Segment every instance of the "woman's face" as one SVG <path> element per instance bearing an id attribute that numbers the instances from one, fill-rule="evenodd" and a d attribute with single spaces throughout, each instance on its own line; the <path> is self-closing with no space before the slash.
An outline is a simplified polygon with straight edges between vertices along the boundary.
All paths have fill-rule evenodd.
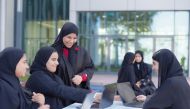
<path id="1" fill-rule="evenodd" d="M 50 57 L 46 64 L 46 66 L 48 70 L 49 71 L 53 73 L 55 72 L 58 64 L 59 64 L 58 61 L 58 53 L 57 52 L 53 52 Z"/>
<path id="2" fill-rule="evenodd" d="M 135 55 L 135 61 L 137 62 L 141 62 L 142 60 L 142 58 L 140 54 L 138 53 L 136 54 Z"/>
<path id="3" fill-rule="evenodd" d="M 154 72 L 158 73 L 159 71 L 159 62 L 155 60 L 153 60 L 152 69 Z"/>
<path id="4" fill-rule="evenodd" d="M 29 68 L 27 61 L 26 55 L 24 54 L 23 56 L 17 64 L 16 68 L 15 73 L 18 78 L 21 77 L 25 76 L 26 73 Z"/>
<path id="5" fill-rule="evenodd" d="M 63 37 L 63 43 L 67 48 L 71 48 L 77 41 L 77 35 L 74 33 L 70 33 L 72 34 L 69 34 Z"/>

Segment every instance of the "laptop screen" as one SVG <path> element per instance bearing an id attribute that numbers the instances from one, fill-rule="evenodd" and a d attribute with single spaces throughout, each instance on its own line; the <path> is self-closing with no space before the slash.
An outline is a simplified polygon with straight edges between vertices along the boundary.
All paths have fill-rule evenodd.
<path id="1" fill-rule="evenodd" d="M 91 105 L 92 105 L 95 98 L 95 94 L 97 93 L 94 92 L 90 92 L 92 93 L 87 94 L 82 104 L 82 105 L 81 109 L 90 109 Z"/>
<path id="2" fill-rule="evenodd" d="M 130 83 L 128 82 L 124 82 L 122 83 L 118 83 L 117 86 L 118 91 L 121 97 L 124 101 L 125 102 L 129 103 L 133 102 L 136 98 L 136 96 L 132 87 Z"/>
<path id="3" fill-rule="evenodd" d="M 105 88 L 102 94 L 102 99 L 101 99 L 99 108 L 105 108 L 111 106 L 113 104 L 115 93 L 116 95 L 117 88 L 117 84 L 115 83 L 111 83 L 113 84 L 109 84 L 104 86 Z"/>

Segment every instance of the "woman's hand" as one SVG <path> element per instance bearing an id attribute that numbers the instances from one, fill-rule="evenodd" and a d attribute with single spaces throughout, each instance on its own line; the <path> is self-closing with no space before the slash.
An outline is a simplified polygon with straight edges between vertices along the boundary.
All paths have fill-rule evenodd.
<path id="1" fill-rule="evenodd" d="M 95 97 L 94 102 L 99 103 L 100 103 L 102 97 L 102 93 L 99 93 L 97 91 L 94 97 L 94 99 Z"/>
<path id="2" fill-rule="evenodd" d="M 43 105 L 39 107 L 37 108 L 39 109 L 50 109 L 50 106 L 46 104 L 47 105 Z"/>
<path id="3" fill-rule="evenodd" d="M 137 100 L 142 102 L 146 100 L 146 96 L 144 95 L 138 95 L 136 98 Z"/>
<path id="4" fill-rule="evenodd" d="M 139 80 L 137 83 L 136 81 L 136 85 L 139 89 L 141 85 L 141 82 Z"/>
<path id="5" fill-rule="evenodd" d="M 43 106 L 45 103 L 45 98 L 43 94 L 39 93 L 35 94 L 37 93 L 33 92 L 32 101 L 37 103 L 41 106 Z"/>
<path id="6" fill-rule="evenodd" d="M 72 82 L 77 85 L 80 85 L 82 81 L 82 77 L 80 75 L 76 75 L 72 78 Z"/>

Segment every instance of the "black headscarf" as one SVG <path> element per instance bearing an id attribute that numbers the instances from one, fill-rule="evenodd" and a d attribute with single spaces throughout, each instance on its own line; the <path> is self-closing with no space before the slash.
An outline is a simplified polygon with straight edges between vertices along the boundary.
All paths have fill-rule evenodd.
<path id="1" fill-rule="evenodd" d="M 64 39 L 62 38 L 69 34 L 74 33 L 77 35 L 78 35 L 78 28 L 74 23 L 70 22 L 66 22 L 63 26 L 55 41 L 54 42 L 53 46 L 59 45 L 61 45 L 59 44 L 64 45 L 62 40 Z"/>
<path id="2" fill-rule="evenodd" d="M 117 80 L 118 83 L 125 82 L 130 82 L 132 84 L 136 83 L 135 82 L 135 75 L 133 66 L 133 62 L 135 57 L 134 53 L 130 52 L 127 52 L 124 57 L 121 67 L 121 68 L 118 73 L 118 82 Z"/>
<path id="3" fill-rule="evenodd" d="M 63 37 L 64 37 L 69 34 L 72 33 L 76 34 L 77 36 L 78 34 L 78 28 L 74 23 L 70 22 L 66 22 L 63 26 L 55 41 L 54 40 L 54 44 L 51 46 L 53 47 L 57 50 L 60 57 L 63 55 L 63 48 L 66 48 L 67 49 L 69 53 L 68 60 L 72 66 L 75 66 L 71 64 L 75 63 L 76 52 L 75 48 L 79 47 L 77 46 L 77 42 L 74 44 L 73 45 L 71 48 L 67 48 L 64 44 L 63 41 Z"/>
<path id="4" fill-rule="evenodd" d="M 134 63 L 139 63 L 139 64 L 144 62 L 144 55 L 142 51 L 138 50 L 136 50 L 135 52 L 135 56 L 136 54 L 140 54 L 140 55 L 142 58 L 141 62 L 136 62 Z"/>
<path id="5" fill-rule="evenodd" d="M 159 87 L 163 84 L 166 79 L 176 76 L 183 76 L 183 70 L 175 55 L 169 50 L 167 49 L 162 49 L 158 51 L 153 54 L 152 59 L 156 61 L 158 61 L 159 65 L 158 80 L 158 85 Z"/>
<path id="6" fill-rule="evenodd" d="M 57 52 L 56 49 L 55 49 L 52 47 L 42 47 L 37 53 L 33 62 L 31 68 L 30 72 L 31 74 L 36 71 L 42 71 L 49 72 L 46 67 L 46 64 L 53 52 Z"/>
<path id="7" fill-rule="evenodd" d="M 22 90 L 22 86 L 21 88 L 20 82 L 18 78 L 15 73 L 16 67 L 21 58 L 23 57 L 24 53 L 22 50 L 16 48 L 10 47 L 5 49 L 0 53 L 0 79 L 1 79 L 7 82 L 14 90 L 15 94 L 19 94 L 18 95 L 14 95 L 14 96 L 18 96 L 19 97 L 19 101 L 18 102 L 15 98 L 15 103 L 19 103 L 19 109 L 25 109 L 26 107 L 26 102 L 28 102 L 29 103 L 23 91 Z M 8 97 L 5 95 L 1 95 L 1 97 Z M 0 102 L 3 103 L 3 101 Z M 13 94 L 12 92 L 11 94 Z M 4 108 L 3 106 L 2 108 Z"/>
<path id="8" fill-rule="evenodd" d="M 134 53 L 130 52 L 127 52 L 124 57 L 124 59 L 122 63 L 122 68 L 125 68 L 127 65 L 132 64 L 133 64 L 134 59 L 135 57 Z"/>
<path id="9" fill-rule="evenodd" d="M 144 63 L 144 56 L 142 51 L 138 50 L 136 52 L 135 50 L 135 55 L 138 54 L 142 57 L 142 58 L 141 62 L 136 62 L 135 60 L 134 66 L 136 77 L 137 80 L 135 81 L 140 81 L 142 79 L 147 79 L 152 78 L 149 76 L 151 76 L 150 72 L 151 74 L 151 69 L 148 64 Z"/>
<path id="10" fill-rule="evenodd" d="M 10 47 L 5 49 L 0 53 L 0 78 L 10 83 L 15 89 L 19 89 L 20 88 L 20 84 L 19 80 L 16 76 L 15 73 L 16 67 L 18 63 L 24 54 L 25 53 L 21 50 L 16 48 Z"/>

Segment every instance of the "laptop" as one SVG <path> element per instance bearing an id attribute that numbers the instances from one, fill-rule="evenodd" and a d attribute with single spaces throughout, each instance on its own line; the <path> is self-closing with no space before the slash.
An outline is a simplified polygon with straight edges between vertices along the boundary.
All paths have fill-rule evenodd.
<path id="1" fill-rule="evenodd" d="M 95 96 L 96 93 L 94 92 L 90 92 L 92 93 L 88 93 L 83 101 L 82 105 L 81 103 L 74 103 L 66 107 L 62 108 L 63 109 L 90 109 L 91 106 L 94 100 Z"/>
<path id="2" fill-rule="evenodd" d="M 109 107 L 110 106 L 113 104 L 115 93 L 116 95 L 117 88 L 117 84 L 115 83 L 111 83 L 113 84 L 109 84 L 104 86 L 104 90 L 102 94 L 102 99 L 101 97 L 100 103 L 94 103 L 91 107 L 91 109 L 95 109 L 100 108 L 100 109 Z"/>
<path id="3" fill-rule="evenodd" d="M 130 83 L 131 82 L 124 82 L 122 83 L 118 83 L 117 86 L 118 92 L 121 98 L 121 100 L 122 100 L 124 105 L 130 107 L 135 107 L 142 108 L 144 103 L 145 102 L 138 101 L 136 100 L 136 96 L 134 91 Z"/>
<path id="4" fill-rule="evenodd" d="M 109 84 L 104 86 L 104 88 L 101 99 L 99 103 L 95 102 L 93 102 L 95 98 L 96 94 L 96 92 L 94 92 L 87 94 L 82 104 L 82 105 L 79 103 L 75 103 L 71 105 L 70 105 L 67 107 L 62 109 L 100 109 L 108 107 L 112 105 L 114 100 L 114 97 L 116 93 L 117 89 L 117 84 L 115 83 L 112 84 Z"/>
<path id="5" fill-rule="evenodd" d="M 92 92 L 88 94 L 87 95 L 84 100 L 81 107 L 79 108 L 82 109 L 90 109 L 91 108 L 91 104 L 92 105 L 96 95 L 96 92 Z"/>

